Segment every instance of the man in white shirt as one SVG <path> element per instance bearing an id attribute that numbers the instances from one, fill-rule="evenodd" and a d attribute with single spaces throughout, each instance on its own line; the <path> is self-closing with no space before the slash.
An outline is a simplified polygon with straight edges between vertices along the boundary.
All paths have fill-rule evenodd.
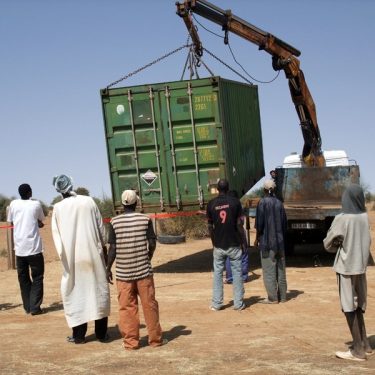
<path id="1" fill-rule="evenodd" d="M 32 192 L 30 185 L 26 184 L 21 184 L 18 189 L 21 199 L 14 200 L 10 203 L 7 220 L 14 226 L 13 230 L 14 246 L 17 270 L 24 310 L 27 314 L 36 315 L 43 313 L 41 307 L 43 295 L 44 262 L 42 241 L 38 230 L 44 226 L 43 221 L 45 218 L 40 201 L 31 200 Z"/>

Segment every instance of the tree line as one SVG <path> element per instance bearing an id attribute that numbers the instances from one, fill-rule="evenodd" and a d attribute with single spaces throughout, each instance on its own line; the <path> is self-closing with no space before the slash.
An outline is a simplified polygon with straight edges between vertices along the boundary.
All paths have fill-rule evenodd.
<path id="1" fill-rule="evenodd" d="M 99 209 L 103 218 L 113 217 L 115 213 L 114 211 L 112 199 L 105 196 L 101 197 L 103 198 L 92 197 Z M 9 205 L 12 200 L 17 199 L 14 197 L 7 197 L 1 194 L 0 195 L 0 221 L 7 221 L 6 213 L 6 209 Z M 47 216 L 49 212 L 53 209 L 53 205 L 62 200 L 62 196 L 58 194 L 52 201 L 50 205 L 48 205 L 40 200 L 44 214 Z M 74 190 L 77 194 L 82 195 L 90 196 L 89 190 L 83 187 L 79 187 Z"/>

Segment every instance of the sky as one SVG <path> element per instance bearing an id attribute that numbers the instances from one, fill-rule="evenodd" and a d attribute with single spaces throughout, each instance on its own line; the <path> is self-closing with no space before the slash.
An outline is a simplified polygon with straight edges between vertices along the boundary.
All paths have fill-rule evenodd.
<path id="1" fill-rule="evenodd" d="M 1 136 L 0 181 L 0 194 L 9 197 L 18 197 L 18 185 L 27 182 L 32 186 L 34 197 L 48 204 L 58 195 L 52 185 L 53 176 L 64 173 L 73 178 L 75 187 L 84 186 L 95 197 L 111 196 L 111 191 L 102 112 L 99 91 L 109 84 L 186 43 L 187 31 L 183 22 L 176 14 L 175 0 L 0 0 L 0 132 Z M 264 0 L 260 1 L 232 0 L 211 0 L 214 4 L 224 9 L 231 9 L 233 14 L 287 42 L 301 51 L 300 63 L 316 106 L 323 150 L 345 150 L 349 157 L 360 165 L 361 181 L 370 191 L 375 192 L 374 157 L 371 150 L 375 149 L 375 47 L 375 0 Z M 258 83 L 265 168 L 266 172 L 281 164 L 287 154 L 302 151 L 303 139 L 284 73 L 280 74 L 274 82 L 266 84 Z M 261 81 L 269 81 L 275 77 L 269 53 L 258 50 L 257 46 L 230 33 L 229 41 L 236 58 L 251 76 Z M 180 80 L 187 53 L 185 49 L 122 82 L 117 87 L 173 81 Z M 197 23 L 202 45 L 236 70 L 241 71 L 221 38 L 210 33 Z M 238 81 L 244 80 L 205 53 L 202 59 L 217 76 Z M 202 17 L 195 17 L 207 29 L 222 35 L 220 27 Z M 202 78 L 209 74 L 203 69 L 198 72 Z"/>

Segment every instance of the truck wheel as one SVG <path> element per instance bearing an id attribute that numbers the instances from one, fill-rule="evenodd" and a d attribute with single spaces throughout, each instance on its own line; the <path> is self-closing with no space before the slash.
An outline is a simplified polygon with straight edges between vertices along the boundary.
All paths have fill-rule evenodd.
<path id="1" fill-rule="evenodd" d="M 159 235 L 157 238 L 159 243 L 164 244 L 176 244 L 180 243 L 185 242 L 185 235 Z"/>
<path id="2" fill-rule="evenodd" d="M 295 245 L 294 241 L 292 237 L 292 236 L 286 238 L 286 244 L 285 251 L 286 255 L 290 256 L 294 255 Z"/>

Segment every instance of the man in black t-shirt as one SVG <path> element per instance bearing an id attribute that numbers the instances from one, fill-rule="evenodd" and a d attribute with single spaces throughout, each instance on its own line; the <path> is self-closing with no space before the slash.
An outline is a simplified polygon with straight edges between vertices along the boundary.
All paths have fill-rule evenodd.
<path id="1" fill-rule="evenodd" d="M 242 252 L 240 244 L 241 244 L 240 230 L 242 223 L 241 219 L 242 209 L 239 199 L 228 195 L 229 185 L 228 181 L 224 179 L 220 179 L 217 186 L 219 195 L 208 203 L 207 210 L 208 228 L 211 238 L 213 246 L 213 263 L 214 267 L 213 288 L 213 293 L 211 309 L 215 311 L 220 310 L 223 304 L 223 272 L 227 256 L 230 260 L 233 277 L 233 297 L 235 310 L 242 310 L 245 306 L 243 302 L 244 291 L 241 273 L 241 258 Z"/>

